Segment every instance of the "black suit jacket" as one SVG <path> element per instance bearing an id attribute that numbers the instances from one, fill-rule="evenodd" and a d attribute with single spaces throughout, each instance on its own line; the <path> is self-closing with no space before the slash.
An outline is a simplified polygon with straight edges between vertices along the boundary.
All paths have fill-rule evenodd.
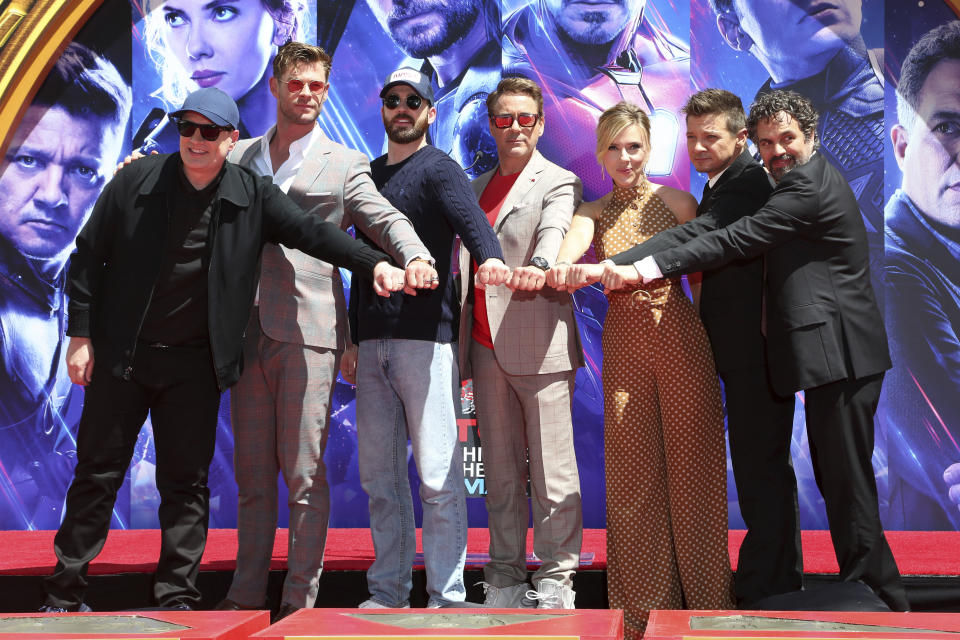
<path id="1" fill-rule="evenodd" d="M 736 260 L 721 268 L 708 270 L 703 273 L 700 312 L 712 346 L 717 370 L 721 374 L 746 367 L 762 365 L 764 344 L 760 330 L 762 297 L 762 258 Z M 725 227 L 745 215 L 753 213 L 766 202 L 772 189 L 771 182 L 763 168 L 744 150 L 722 174 L 710 192 L 698 206 L 697 218 L 657 234 L 645 242 L 610 258 L 617 265 L 628 265 L 645 257 L 679 246 L 703 234 Z"/>
<path id="2" fill-rule="evenodd" d="M 870 280 L 866 232 L 855 196 L 839 171 L 817 152 L 808 163 L 788 172 L 775 188 L 765 206 L 719 230 L 704 234 L 685 244 L 653 255 L 664 276 L 675 277 L 684 273 L 714 269 L 735 260 L 766 254 L 767 351 L 772 385 L 780 396 L 840 380 L 861 378 L 884 371 L 890 367 L 887 339 Z"/>

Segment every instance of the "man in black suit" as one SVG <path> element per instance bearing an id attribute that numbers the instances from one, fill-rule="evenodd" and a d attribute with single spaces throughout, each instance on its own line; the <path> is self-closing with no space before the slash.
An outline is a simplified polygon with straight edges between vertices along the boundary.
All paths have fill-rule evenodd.
<path id="1" fill-rule="evenodd" d="M 741 259 L 703 273 L 699 311 L 711 342 L 717 370 L 723 380 L 731 454 L 739 504 L 748 531 L 740 548 L 736 580 L 736 594 L 741 607 L 773 595 L 802 588 L 802 568 L 796 480 L 789 453 L 793 423 L 793 395 L 783 398 L 774 393 L 767 377 L 765 339 L 761 331 L 762 283 L 762 258 Z M 631 249 L 604 261 L 612 277 L 619 271 L 636 280 L 637 273 L 632 264 L 645 257 L 678 246 L 703 234 L 726 226 L 762 207 L 773 189 L 765 171 L 745 149 L 747 138 L 746 117 L 739 97 L 723 89 L 707 89 L 692 95 L 685 105 L 688 156 L 696 169 L 709 178 L 694 221 L 672 228 Z"/>
<path id="2" fill-rule="evenodd" d="M 803 389 L 807 431 L 815 477 L 824 499 L 841 580 L 866 582 L 893 610 L 908 610 L 905 592 L 880 521 L 875 479 L 871 462 L 874 443 L 874 417 L 885 371 L 891 367 L 886 336 L 870 281 L 866 232 L 854 195 L 839 171 L 817 152 L 817 114 L 809 100 L 793 92 L 775 91 L 759 97 L 751 107 L 747 128 L 776 184 L 765 206 L 723 228 L 700 235 L 685 244 L 650 255 L 634 265 L 643 281 L 717 268 L 739 259 L 765 255 L 765 330 L 769 373 L 774 392 L 785 397 Z"/>

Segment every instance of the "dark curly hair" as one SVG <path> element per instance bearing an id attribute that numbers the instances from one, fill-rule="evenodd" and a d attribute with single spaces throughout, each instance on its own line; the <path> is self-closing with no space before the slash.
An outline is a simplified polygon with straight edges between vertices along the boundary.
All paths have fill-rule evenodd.
<path id="1" fill-rule="evenodd" d="M 951 21 L 935 28 L 923 35 L 912 47 L 903 62 L 900 79 L 897 88 L 897 112 L 899 124 L 910 130 L 916 118 L 916 109 L 920 100 L 920 93 L 929 74 L 939 62 L 949 59 L 960 59 L 960 21 Z"/>
<path id="2" fill-rule="evenodd" d="M 791 91 L 775 90 L 760 95 L 751 105 L 747 122 L 748 136 L 757 145 L 757 127 L 761 121 L 778 120 L 785 114 L 795 119 L 806 140 L 813 138 L 815 143 L 815 148 L 820 145 L 817 134 L 818 114 L 810 100 L 801 94 Z"/>

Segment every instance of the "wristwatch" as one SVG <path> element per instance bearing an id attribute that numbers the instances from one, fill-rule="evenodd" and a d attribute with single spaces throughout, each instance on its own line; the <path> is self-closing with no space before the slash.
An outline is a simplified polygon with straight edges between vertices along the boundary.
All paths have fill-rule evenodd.
<path id="1" fill-rule="evenodd" d="M 538 256 L 533 256 L 528 263 L 528 266 L 532 266 L 540 269 L 545 272 L 549 270 L 550 266 L 548 262 L 543 258 Z"/>

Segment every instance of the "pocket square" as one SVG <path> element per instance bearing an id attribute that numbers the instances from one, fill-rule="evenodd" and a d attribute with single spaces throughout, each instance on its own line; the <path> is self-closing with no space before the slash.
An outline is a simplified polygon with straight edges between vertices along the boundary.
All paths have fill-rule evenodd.
<path id="1" fill-rule="evenodd" d="M 326 196 L 332 196 L 333 192 L 328 191 L 320 192 L 311 192 L 309 191 L 304 194 L 307 196 L 319 197 Z"/>

